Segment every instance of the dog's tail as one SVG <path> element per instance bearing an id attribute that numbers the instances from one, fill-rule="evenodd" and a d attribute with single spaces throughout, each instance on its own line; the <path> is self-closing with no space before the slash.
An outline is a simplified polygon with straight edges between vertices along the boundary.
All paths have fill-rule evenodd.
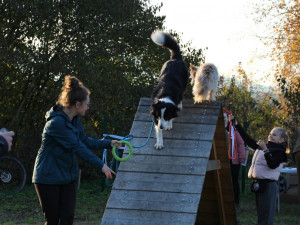
<path id="1" fill-rule="evenodd" d="M 151 35 L 151 39 L 154 40 L 152 41 L 158 45 L 160 45 L 166 47 L 170 50 L 171 54 L 171 59 L 182 59 L 180 48 L 176 40 L 170 34 L 160 31 L 154 31 Z"/>

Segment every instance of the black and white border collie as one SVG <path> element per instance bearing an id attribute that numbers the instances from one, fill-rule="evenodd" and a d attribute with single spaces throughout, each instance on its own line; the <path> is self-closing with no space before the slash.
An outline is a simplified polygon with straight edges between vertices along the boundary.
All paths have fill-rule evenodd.
<path id="1" fill-rule="evenodd" d="M 156 31 L 152 33 L 151 37 L 152 41 L 158 45 L 166 47 L 170 50 L 171 54 L 171 59 L 166 62 L 163 66 L 159 77 L 158 82 L 152 94 L 152 109 L 151 114 L 154 116 L 157 142 L 154 146 L 157 149 L 163 149 L 163 139 L 162 130 L 168 130 L 172 129 L 172 123 L 174 118 L 178 116 L 178 111 L 182 110 L 182 103 L 183 95 L 188 83 L 189 78 L 189 74 L 186 66 L 183 61 L 179 46 L 176 40 L 170 35 L 161 31 Z"/>

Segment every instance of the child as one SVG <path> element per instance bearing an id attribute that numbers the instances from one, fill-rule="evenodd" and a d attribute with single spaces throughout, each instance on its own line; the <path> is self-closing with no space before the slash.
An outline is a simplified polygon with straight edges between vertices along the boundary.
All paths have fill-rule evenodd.
<path id="1" fill-rule="evenodd" d="M 253 186 L 252 191 L 255 191 L 256 202 L 258 221 L 258 225 L 273 225 L 274 221 L 276 204 L 276 199 L 278 191 L 277 186 L 277 181 L 280 175 L 280 172 L 285 162 L 287 162 L 287 157 L 286 150 L 288 146 L 288 136 L 285 130 L 280 127 L 276 127 L 272 129 L 268 137 L 268 144 L 261 140 L 256 141 L 249 136 L 243 129 L 240 124 L 239 125 L 232 114 L 229 118 L 230 122 L 232 119 L 236 128 L 240 134 L 246 144 L 250 147 L 256 150 L 253 156 L 252 163 L 248 173 L 248 178 L 253 179 Z"/>

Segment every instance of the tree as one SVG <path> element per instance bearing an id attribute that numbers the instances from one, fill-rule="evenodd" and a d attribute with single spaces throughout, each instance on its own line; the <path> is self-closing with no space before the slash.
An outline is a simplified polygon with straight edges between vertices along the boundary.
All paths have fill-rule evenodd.
<path id="1" fill-rule="evenodd" d="M 107 127 L 106 132 L 122 135 L 128 134 L 140 97 L 149 96 L 162 65 L 170 56 L 169 51 L 154 44 L 150 39 L 151 33 L 156 29 L 163 29 L 164 17 L 154 16 L 161 6 L 151 6 L 147 0 L 118 0 L 114 1 L 96 0 L 51 0 L 43 1 L 33 0 L 23 1 L 19 0 L 13 1 L 0 1 L 0 79 L 1 83 L 0 92 L 0 125 L 16 131 L 16 135 L 13 153 L 24 160 L 27 168 L 31 168 L 39 146 L 43 127 L 45 113 L 56 101 L 65 76 L 69 74 L 76 76 L 91 90 L 91 100 L 92 106 L 88 116 L 83 121 L 89 135 L 98 136 L 103 132 L 104 117 L 107 121 Z M 201 50 L 187 49 L 184 54 L 188 60 L 200 61 L 203 56 Z"/>
<path id="2" fill-rule="evenodd" d="M 292 138 L 296 135 L 297 128 L 300 126 L 299 119 L 300 100 L 299 96 L 300 68 L 300 2 L 297 0 L 267 0 L 259 3 L 256 8 L 257 23 L 261 23 L 268 24 L 268 27 L 271 32 L 265 37 L 263 39 L 266 45 L 272 46 L 272 59 L 277 63 L 275 74 L 277 78 L 280 94 L 279 99 L 275 102 L 280 110 L 280 116 L 282 120 L 289 128 Z"/>
<path id="3" fill-rule="evenodd" d="M 290 85 L 287 83 L 285 78 L 280 77 L 279 80 L 280 87 L 282 95 L 280 96 L 279 100 L 274 100 L 274 101 L 277 106 L 277 107 L 281 109 L 281 113 L 279 115 L 280 120 L 281 118 L 281 123 L 288 127 L 289 132 L 290 136 L 290 147 L 292 150 L 297 138 L 297 133 L 300 126 L 299 111 L 300 113 L 300 78 L 297 79 L 299 80 L 292 85 Z"/>
<path id="4" fill-rule="evenodd" d="M 238 119 L 239 123 L 246 125 L 248 127 L 247 131 L 253 138 L 260 139 L 264 138 L 268 136 L 270 130 L 277 124 L 278 124 L 278 120 L 274 111 L 275 106 L 273 105 L 271 100 L 271 96 L 262 92 L 254 91 L 255 90 L 254 86 L 251 81 L 248 77 L 246 71 L 242 67 L 240 63 L 236 70 L 237 74 L 233 75 L 231 79 L 227 83 L 223 76 L 221 76 L 217 95 L 218 99 L 222 101 L 224 107 L 232 113 Z M 240 79 L 236 79 L 237 76 Z"/>
<path id="5" fill-rule="evenodd" d="M 261 38 L 265 43 L 267 45 L 272 46 L 272 56 L 273 60 L 277 62 L 276 75 L 289 79 L 291 83 L 297 82 L 297 77 L 299 77 L 300 47 L 300 2 L 297 0 L 267 0 L 256 5 L 256 22 L 261 23 L 267 24 L 267 28 L 269 28 L 271 32 L 266 36 Z"/>

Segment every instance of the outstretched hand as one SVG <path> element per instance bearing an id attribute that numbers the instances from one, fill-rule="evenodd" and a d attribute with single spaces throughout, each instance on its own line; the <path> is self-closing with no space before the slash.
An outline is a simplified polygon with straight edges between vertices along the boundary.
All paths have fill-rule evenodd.
<path id="1" fill-rule="evenodd" d="M 15 134 L 13 131 L 8 131 L 10 132 L 0 133 L 0 134 L 6 141 L 8 145 L 8 151 L 12 150 L 11 149 L 13 137 Z"/>
<path id="2" fill-rule="evenodd" d="M 267 149 L 267 147 L 264 141 L 260 140 L 258 140 L 257 145 L 259 145 L 259 147 L 263 150 Z"/>
<path id="3" fill-rule="evenodd" d="M 239 124 L 238 123 L 234 116 L 232 114 L 230 115 L 229 116 L 229 121 L 233 121 L 231 122 L 235 125 Z"/>
<path id="4" fill-rule="evenodd" d="M 102 168 L 102 172 L 105 174 L 106 178 L 112 179 L 112 174 L 116 175 L 116 173 L 112 170 L 105 164 L 104 165 Z"/>
<path id="5" fill-rule="evenodd" d="M 115 144 L 117 144 L 116 147 L 119 148 L 123 145 L 122 144 L 120 141 L 116 140 L 112 140 L 111 143 L 112 148 Z"/>

